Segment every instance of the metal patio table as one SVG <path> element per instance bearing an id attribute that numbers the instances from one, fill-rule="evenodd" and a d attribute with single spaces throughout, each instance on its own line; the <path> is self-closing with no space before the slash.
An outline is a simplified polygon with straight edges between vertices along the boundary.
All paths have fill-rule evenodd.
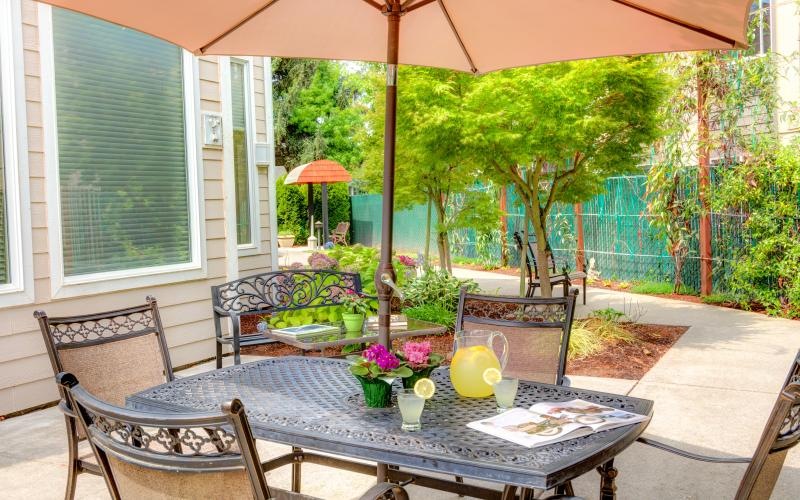
<path id="1" fill-rule="evenodd" d="M 155 412 L 180 412 L 218 410 L 221 403 L 236 397 L 244 402 L 256 438 L 356 459 L 388 464 L 388 479 L 398 481 L 414 479 L 415 484 L 483 498 L 501 498 L 502 491 L 430 477 L 423 473 L 435 472 L 528 488 L 551 489 L 597 467 L 601 475 L 601 498 L 615 498 L 613 458 L 631 444 L 644 431 L 648 421 L 532 449 L 520 446 L 466 427 L 466 423 L 497 414 L 494 398 L 472 399 L 458 396 L 450 384 L 448 368 L 438 368 L 432 375 L 437 387 L 436 395 L 427 402 L 422 418 L 423 430 L 411 433 L 400 431 L 401 419 L 398 408 L 373 409 L 365 408 L 360 386 L 348 370 L 348 362 L 337 359 L 293 356 L 269 359 L 225 368 L 169 382 L 128 397 L 128 407 Z M 564 401 L 578 398 L 645 415 L 651 415 L 654 402 L 626 396 L 524 381 L 520 381 L 515 406 L 526 407 L 541 401 Z M 374 474 L 377 467 L 341 460 L 336 466 Z"/>
<path id="2" fill-rule="evenodd" d="M 285 334 L 269 329 L 260 334 L 266 337 L 301 349 L 304 353 L 308 351 L 320 351 L 330 347 L 340 347 L 346 345 L 378 342 L 378 331 L 364 331 L 362 335 L 353 337 L 346 333 L 341 322 L 335 324 L 341 331 L 332 333 L 328 332 L 313 335 L 297 336 Z M 426 321 L 408 318 L 405 326 L 391 326 L 391 340 L 418 336 L 442 334 L 446 332 L 446 328 L 438 324 Z"/>

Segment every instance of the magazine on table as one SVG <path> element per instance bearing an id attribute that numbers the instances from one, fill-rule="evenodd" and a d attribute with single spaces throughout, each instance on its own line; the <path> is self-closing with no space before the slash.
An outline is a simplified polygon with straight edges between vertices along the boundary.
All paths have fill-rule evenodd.
<path id="1" fill-rule="evenodd" d="M 578 399 L 569 401 L 537 403 L 528 409 L 514 408 L 492 417 L 467 424 L 471 428 L 530 448 L 554 443 L 644 421 L 650 417 Z"/>
<path id="2" fill-rule="evenodd" d="M 309 325 L 294 326 L 270 330 L 274 333 L 282 334 L 300 338 L 301 337 L 323 334 L 340 333 L 340 329 L 337 325 L 314 324 L 307 324 Z"/>

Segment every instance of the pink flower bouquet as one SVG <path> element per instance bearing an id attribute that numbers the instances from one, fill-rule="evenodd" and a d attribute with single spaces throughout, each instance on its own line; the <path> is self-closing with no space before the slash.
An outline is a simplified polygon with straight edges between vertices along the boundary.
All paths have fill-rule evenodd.
<path id="1" fill-rule="evenodd" d="M 413 342 L 405 342 L 400 351 L 396 352 L 397 358 L 408 365 L 412 372 L 410 376 L 403 378 L 404 387 L 409 388 L 413 388 L 414 384 L 421 378 L 425 378 L 429 377 L 434 368 L 438 367 L 444 359 L 442 355 L 432 352 L 431 342 L 427 341 Z"/>

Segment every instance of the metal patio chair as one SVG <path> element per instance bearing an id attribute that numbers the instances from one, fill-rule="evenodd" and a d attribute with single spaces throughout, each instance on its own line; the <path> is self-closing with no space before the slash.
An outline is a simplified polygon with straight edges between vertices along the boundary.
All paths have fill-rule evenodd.
<path id="1" fill-rule="evenodd" d="M 335 244 L 348 245 L 347 241 L 350 222 L 339 222 L 336 227 L 331 233 L 331 241 Z"/>
<path id="2" fill-rule="evenodd" d="M 175 499 L 198 498 L 230 499 L 253 498 L 258 500 L 275 499 L 309 499 L 313 497 L 268 486 L 265 472 L 286 464 L 280 458 L 262 464 L 243 404 L 237 398 L 221 405 L 221 411 L 180 414 L 142 412 L 118 407 L 99 400 L 79 384 L 75 376 L 69 373 L 59 373 L 57 380 L 75 412 L 95 454 L 112 499 Z M 405 489 L 400 485 L 381 483 L 367 491 L 361 500 L 384 499 L 408 500 Z"/>
<path id="3" fill-rule="evenodd" d="M 472 294 L 461 288 L 455 330 L 498 330 L 506 336 L 509 346 L 509 358 L 503 373 L 526 380 L 559 385 L 569 385 L 569 380 L 564 377 L 577 290 L 558 298 L 522 297 Z M 572 484 L 568 482 L 555 491 L 560 494 L 550 498 L 573 498 Z M 521 489 L 519 498 L 529 498 L 533 494 L 530 489 Z M 461 482 L 462 478 L 456 477 L 457 482 Z"/>
<path id="4" fill-rule="evenodd" d="M 42 310 L 35 311 L 34 316 L 38 321 L 54 373 L 68 371 L 85 380 L 85 388 L 97 397 L 112 404 L 123 405 L 127 395 L 173 380 L 173 373 L 156 299 L 148 295 L 145 305 L 98 313 L 66 317 L 50 317 Z M 100 475 L 101 471 L 91 455 L 80 455 L 78 444 L 86 438 L 76 420 L 76 415 L 67 402 L 64 391 L 59 387 L 61 397 L 60 408 L 65 417 L 67 430 L 69 463 L 65 498 L 69 500 L 74 498 L 77 476 L 84 472 Z"/>
<path id="5" fill-rule="evenodd" d="M 732 458 L 705 456 L 685 451 L 649 438 L 641 437 L 636 440 L 642 443 L 693 460 L 716 463 L 745 463 L 749 464 L 745 473 L 740 482 L 735 498 L 737 500 L 760 500 L 769 498 L 777 481 L 788 451 L 800 441 L 800 350 L 798 352 L 764 429 L 754 454 L 751 458 Z"/>
<path id="6" fill-rule="evenodd" d="M 551 252 L 548 256 L 548 268 L 551 273 L 549 280 L 552 287 L 562 285 L 564 289 L 564 296 L 568 295 L 573 281 L 578 280 L 582 280 L 582 300 L 585 306 L 586 300 L 587 273 L 580 271 L 567 272 L 566 265 L 559 274 L 555 261 Z M 529 241 L 527 247 L 526 269 L 528 280 L 526 296 L 533 297 L 537 288 L 541 288 L 541 280 L 538 274 L 536 250 L 533 243 Z M 524 247 L 520 233 L 515 231 L 513 236 L 520 254 Z"/>
<path id="7" fill-rule="evenodd" d="M 471 294 L 462 289 L 460 296 L 455 331 L 487 329 L 501 331 L 508 339 L 510 355 L 504 373 L 526 380 L 561 385 L 566 381 L 564 376 L 575 303 L 574 292 L 564 297 L 549 298 L 504 296 Z"/>

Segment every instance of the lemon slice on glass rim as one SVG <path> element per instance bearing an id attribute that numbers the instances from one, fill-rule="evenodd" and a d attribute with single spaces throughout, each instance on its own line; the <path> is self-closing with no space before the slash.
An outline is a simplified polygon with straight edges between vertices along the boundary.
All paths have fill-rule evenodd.
<path id="1" fill-rule="evenodd" d="M 429 378 L 420 378 L 415 384 L 413 389 L 415 394 L 420 397 L 424 399 L 430 399 L 434 395 L 435 391 L 435 383 Z"/>
<path id="2" fill-rule="evenodd" d="M 485 383 L 492 386 L 496 384 L 502 380 L 502 375 L 501 371 L 496 368 L 490 367 L 485 370 L 483 374 L 483 379 Z"/>

